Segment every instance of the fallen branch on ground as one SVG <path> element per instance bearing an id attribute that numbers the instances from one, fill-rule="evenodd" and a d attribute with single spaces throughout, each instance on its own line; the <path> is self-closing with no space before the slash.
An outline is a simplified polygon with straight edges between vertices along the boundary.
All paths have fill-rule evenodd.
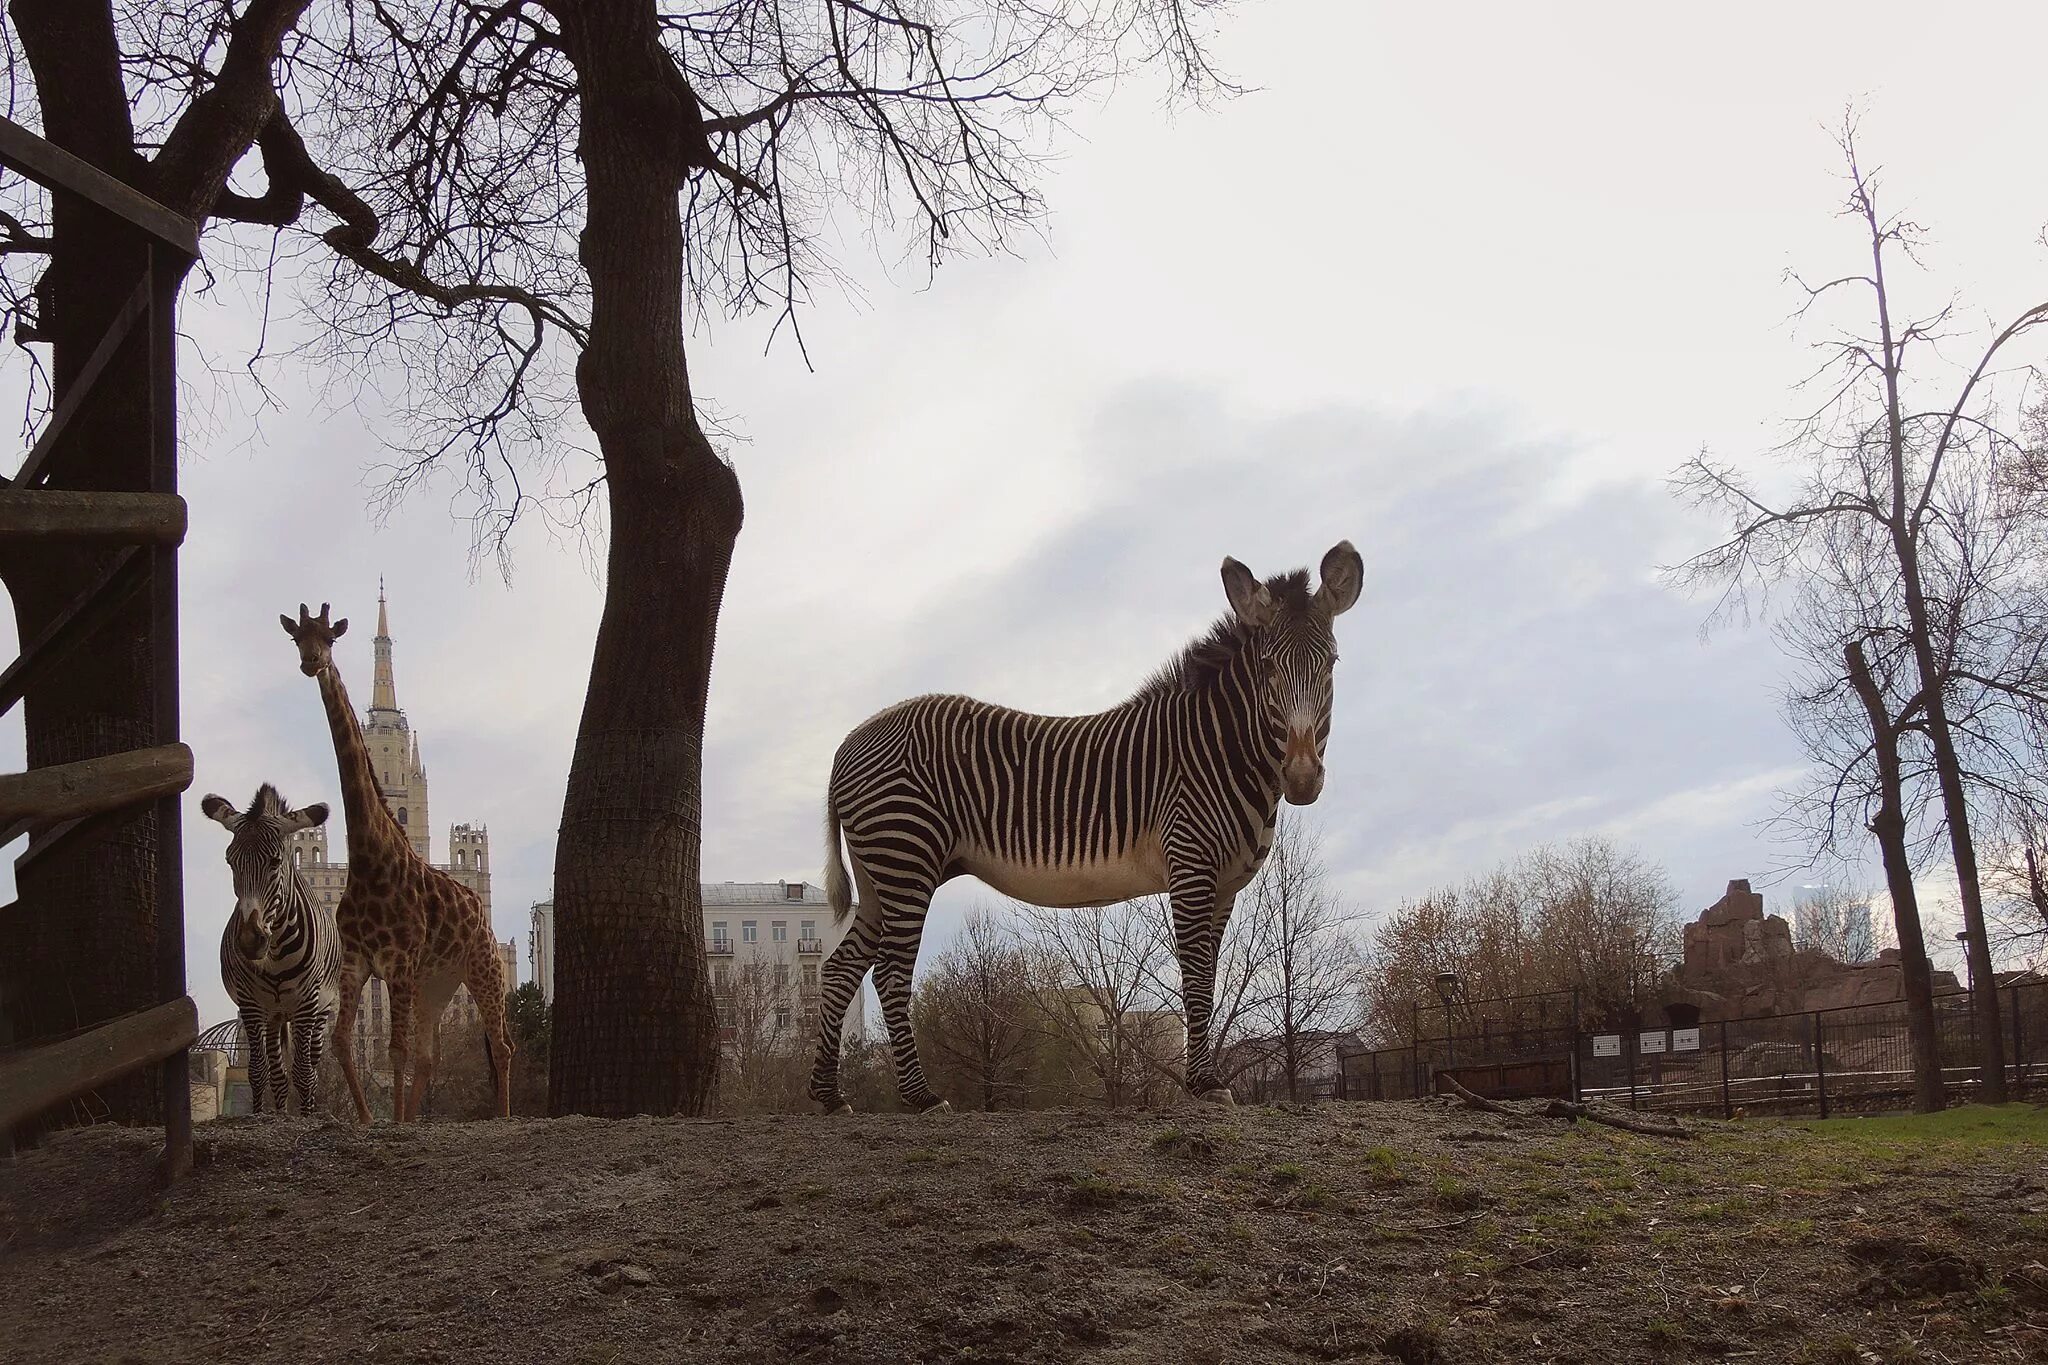
<path id="1" fill-rule="evenodd" d="M 1673 1120 L 1651 1117 L 1594 1103 L 1552 1099 L 1540 1110 L 1527 1105 L 1517 1106 L 1476 1095 L 1449 1076 L 1439 1075 L 1437 1081 L 1467 1107 L 1516 1119 L 1561 1118 L 1572 1120 L 1583 1119 L 1644 1135 L 1689 1140 L 1697 1136 Z"/>

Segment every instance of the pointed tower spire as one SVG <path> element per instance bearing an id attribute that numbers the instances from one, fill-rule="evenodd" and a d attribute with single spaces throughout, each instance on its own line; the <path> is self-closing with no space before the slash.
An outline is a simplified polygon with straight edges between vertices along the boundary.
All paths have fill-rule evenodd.
<path id="1" fill-rule="evenodd" d="M 389 633 L 384 584 L 380 575 L 378 631 L 374 641 L 374 673 L 371 711 L 397 711 L 392 665 L 392 641 Z"/>

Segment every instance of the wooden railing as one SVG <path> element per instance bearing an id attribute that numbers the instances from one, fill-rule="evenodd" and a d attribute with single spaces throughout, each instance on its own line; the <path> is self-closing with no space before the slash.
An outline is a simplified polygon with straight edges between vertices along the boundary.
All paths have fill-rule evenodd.
<path id="1" fill-rule="evenodd" d="M 147 244 L 146 263 L 97 347 L 57 400 L 49 421 L 13 478 L 0 481 L 0 542 L 44 547 L 86 543 L 118 547 L 105 566 L 0 673 L 0 715 L 11 709 L 48 670 L 84 645 L 116 610 L 146 591 L 154 740 L 150 747 L 0 775 L 0 845 L 27 833 L 31 841 L 16 866 L 24 867 L 104 820 L 149 804 L 155 813 L 154 900 L 160 1004 L 93 1025 L 63 1039 L 43 1040 L 0 1051 L 0 1148 L 14 1124 L 149 1066 L 157 1065 L 165 1130 L 164 1175 L 173 1179 L 191 1164 L 191 1125 L 187 1051 L 197 1032 L 196 1008 L 186 991 L 179 796 L 192 782 L 193 755 L 179 739 L 176 551 L 186 532 L 185 505 L 176 492 L 175 305 L 180 282 L 198 250 L 195 224 L 15 123 L 0 118 L 0 164 L 60 195 L 82 199 L 126 223 Z M 122 491 L 68 491 L 47 486 L 73 452 L 78 415 L 98 403 L 148 404 L 150 447 L 148 487 Z M 146 346 L 145 383 L 102 383 L 130 342 Z M 37 913 L 37 906 L 20 905 L 12 913 Z"/>

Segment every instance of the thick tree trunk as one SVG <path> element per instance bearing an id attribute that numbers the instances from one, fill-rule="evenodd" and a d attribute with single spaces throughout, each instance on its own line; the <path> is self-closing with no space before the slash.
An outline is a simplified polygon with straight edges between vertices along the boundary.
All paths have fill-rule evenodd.
<path id="1" fill-rule="evenodd" d="M 565 44 L 578 71 L 582 121 L 579 149 L 589 187 L 581 253 L 593 289 L 590 340 L 577 368 L 580 397 L 606 463 L 611 522 L 606 599 L 566 795 L 556 860 L 557 991 L 550 1079 L 552 1114 L 700 1113 L 714 1087 L 717 1059 L 716 1017 L 703 946 L 700 874 L 702 740 L 717 617 L 743 512 L 737 477 L 714 453 L 694 417 L 683 343 L 684 248 L 677 191 L 685 172 L 685 90 L 658 38 L 653 0 L 587 0 L 561 9 Z"/>
<path id="2" fill-rule="evenodd" d="M 142 807 L 19 867 L 17 907 L 0 913 L 0 1003 L 15 1041 L 60 1034 L 161 1002 L 155 926 L 155 815 Z M 140 591 L 110 618 L 91 643 L 46 672 L 24 699 L 27 763 L 33 768 L 149 746 L 156 738 L 147 638 L 151 599 Z M 108 9 L 78 0 L 13 0 L 10 10 L 36 83 L 46 132 L 53 142 L 126 180 L 137 166 Z M 61 195 L 52 197 L 52 234 L 56 244 L 40 288 L 40 332 L 51 345 L 52 381 L 59 397 L 69 390 L 147 262 L 139 234 L 102 211 Z M 139 489 L 148 486 L 151 452 L 148 405 L 131 401 L 90 404 L 75 421 L 48 485 L 71 489 Z M 99 577 L 112 557 L 106 550 L 39 546 L 0 552 L 0 575 L 12 600 L 19 640 L 30 642 Z M 155 1071 L 146 1069 L 96 1091 L 95 1115 L 123 1121 L 153 1121 L 159 1110 Z M 107 395 L 140 392 L 147 375 L 146 329 L 138 328 L 99 384 Z"/>
<path id="3" fill-rule="evenodd" d="M 1879 778 L 1880 806 L 1869 827 L 1880 843 L 1900 952 L 1902 989 L 1906 1005 L 1909 1047 L 1912 1057 L 1916 1111 L 1929 1113 L 1942 1111 L 1947 1104 L 1932 1002 L 1931 967 L 1926 953 L 1906 837 L 1898 730 L 1871 675 L 1860 645 L 1853 642 L 1844 647 L 1849 676 L 1869 718 Z"/>

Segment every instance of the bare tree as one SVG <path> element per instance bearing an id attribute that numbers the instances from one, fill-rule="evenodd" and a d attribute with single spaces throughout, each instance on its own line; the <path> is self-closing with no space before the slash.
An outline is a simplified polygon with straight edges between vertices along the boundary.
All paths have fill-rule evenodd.
<path id="1" fill-rule="evenodd" d="M 961 936 L 925 964 L 919 976 L 915 1014 L 920 1055 L 933 1067 L 935 1080 L 946 1079 L 942 1089 L 983 1110 L 1020 1107 L 1026 1102 L 1040 1066 L 1041 1038 L 1035 1017 L 1031 964 L 1023 948 L 985 908 L 970 910 Z"/>
<path id="2" fill-rule="evenodd" d="M 803 1045 L 809 1033 L 799 1016 L 799 998 L 790 963 L 765 959 L 756 948 L 747 959 L 713 965 L 713 984 L 725 1062 L 717 1097 L 718 1108 L 731 1113 L 795 1112 L 802 1104 L 807 1059 Z"/>
<path id="3" fill-rule="evenodd" d="M 1266 862 L 1237 900 L 1229 929 L 1243 934 L 1243 956 L 1251 970 L 1247 1021 L 1261 1035 L 1240 1045 L 1240 1051 L 1261 1055 L 1262 1069 L 1270 1068 L 1287 1100 L 1303 1100 L 1303 1078 L 1313 1065 L 1327 1064 L 1335 1035 L 1354 1033 L 1362 1021 L 1361 954 L 1352 930 L 1354 917 L 1329 889 L 1318 835 L 1297 816 L 1282 812 Z"/>
<path id="4" fill-rule="evenodd" d="M 1588 1017 L 1625 1014 L 1637 1009 L 1678 958 L 1679 930 L 1676 896 L 1662 868 L 1602 838 L 1587 837 L 1556 847 L 1540 848 L 1460 887 L 1439 889 L 1397 909 L 1375 931 L 1364 971 L 1365 1014 L 1376 1041 L 1412 1041 L 1419 1011 L 1435 1003 L 1437 975 L 1454 971 L 1462 982 L 1464 1001 L 1449 1008 L 1453 1020 L 1470 1023 L 1483 1016 L 1498 1023 L 1517 1014 L 1481 1002 L 1577 990 Z"/>
<path id="5" fill-rule="evenodd" d="M 1185 1034 L 1168 976 L 1173 958 L 1169 942 L 1158 931 L 1156 912 L 1142 902 L 1128 902 L 1097 911 L 1057 910 L 1011 902 L 1011 913 L 1031 970 L 1031 998 L 1038 1027 L 1050 1043 L 1049 1065 L 1057 1072 L 1056 1083 L 1067 1096 L 1096 1100 L 1112 1108 L 1157 1104 L 1178 1093 Z"/>
<path id="6" fill-rule="evenodd" d="M 1923 743 L 1957 882 L 1972 974 L 1989 982 L 1993 969 L 1983 904 L 1966 755 L 1972 729 L 1968 687 L 2006 691 L 1997 678 L 1974 667 L 1972 653 L 1945 648 L 1967 637 L 1971 623 L 1998 621 L 1980 599 L 1993 584 L 1977 569 L 1994 547 L 1971 529 L 2015 525 L 2014 519 L 1972 516 L 1971 490 L 2013 486 L 1997 467 L 2025 465 L 2027 451 L 2000 420 L 2001 365 L 2008 363 L 2007 349 L 2048 319 L 2048 302 L 2032 306 L 1995 334 L 1954 391 L 1923 401 L 1920 366 L 1943 368 L 1938 348 L 1953 327 L 1953 305 L 1913 318 L 1895 309 L 1890 269 L 1902 258 L 1911 262 L 1924 237 L 1917 224 L 1881 209 L 1877 178 L 1858 161 L 1852 125 L 1840 137 L 1849 186 L 1845 215 L 1857 222 L 1868 264 L 1819 285 L 1804 285 L 1807 312 L 1854 290 L 1869 312 L 1822 347 L 1827 357 L 1812 382 L 1822 385 L 1823 401 L 1798 425 L 1783 451 L 1801 471 L 1802 485 L 1785 502 L 1770 501 L 1733 470 L 1701 455 L 1684 465 L 1675 480 L 1684 496 L 1729 517 L 1728 537 L 1672 571 L 1677 582 L 1720 590 L 1723 611 L 1746 606 L 1751 592 L 1808 576 L 1822 558 L 1855 559 L 1879 576 L 1877 598 L 1897 614 L 1865 625 L 1896 645 L 1910 665 L 1898 683 L 1904 697 L 1871 711 Z M 2003 1040 L 1995 991 L 1975 994 L 1985 1100 L 2004 1099 Z M 1841 644 L 1870 642 L 1868 629 Z"/>
<path id="7" fill-rule="evenodd" d="M 307 312 L 349 374 L 395 373 L 406 434 L 391 473 L 394 491 L 444 461 L 467 472 L 485 543 L 500 543 L 577 410 L 595 438 L 595 462 L 570 489 L 607 516 L 607 588 L 559 831 L 552 1110 L 612 1115 L 700 1110 L 715 1083 L 717 1057 L 699 902 L 702 734 L 716 623 L 743 508 L 738 478 L 707 437 L 688 369 L 683 314 L 772 310 L 794 336 L 797 312 L 834 273 L 824 248 L 844 208 L 935 264 L 956 253 L 1004 249 L 1043 215 L 1035 177 L 1047 137 L 1077 100 L 1150 63 L 1184 94 L 1225 91 L 1201 49 L 1210 0 L 736 0 L 707 7 L 671 0 L 177 0 L 12 0 L 6 49 L 13 107 L 35 103 L 51 140 L 202 223 L 238 224 L 258 270 L 299 252 L 322 283 Z M 110 961 L 90 974 L 41 973 L 84 993 L 94 1018 L 147 1002 L 149 829 L 133 823 L 46 860 L 21 886 L 36 922 L 87 925 Z M 0 267 L 48 250 L 48 273 L 1 296 L 28 311 L 26 336 L 49 344 L 55 396 L 72 392 L 118 299 L 106 262 L 133 257 L 134 243 L 94 212 L 58 203 L 43 225 L 17 214 L 0 221 Z M 56 672 L 27 698 L 29 761 L 42 765 L 128 747 L 149 709 L 147 677 L 118 651 L 98 651 Z M 101 561 L 0 559 L 24 639 L 47 627 Z M 81 487 L 147 458 L 137 413 L 115 413 L 81 436 L 106 456 Z M 28 1027 L 75 1025 L 56 999 Z M 140 603 L 113 627 L 123 639 L 141 630 Z M 252 186 L 229 186 L 253 148 Z"/>
<path id="8" fill-rule="evenodd" d="M 1876 938 L 1871 918 L 1872 898 L 1870 892 L 1854 886 L 1828 885 L 1796 901 L 1793 916 L 1793 941 L 1795 949 L 1820 952 L 1841 963 L 1856 964 L 1872 961 L 1876 954 Z"/>

